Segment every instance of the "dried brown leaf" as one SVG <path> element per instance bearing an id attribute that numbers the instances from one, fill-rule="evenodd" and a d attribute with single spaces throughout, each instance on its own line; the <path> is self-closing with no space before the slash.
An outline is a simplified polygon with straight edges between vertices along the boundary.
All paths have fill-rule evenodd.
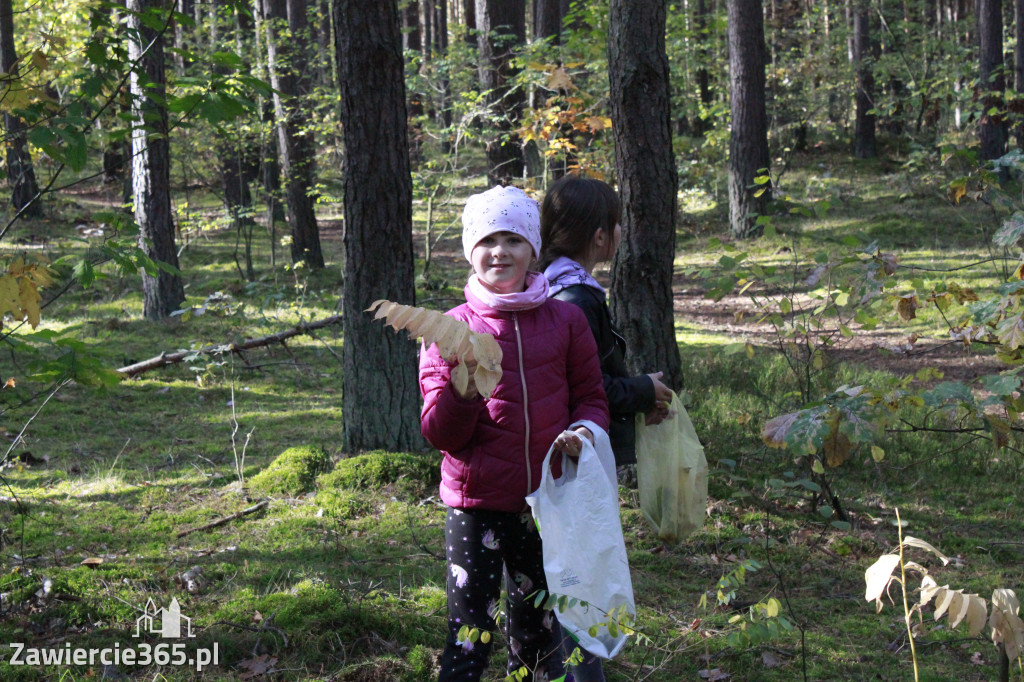
<path id="1" fill-rule="evenodd" d="M 865 575 L 866 586 L 865 599 L 869 601 L 876 601 L 877 611 L 881 611 L 881 597 L 886 591 L 892 578 L 892 571 L 899 565 L 900 557 L 894 554 L 884 554 L 873 565 L 866 570 Z"/>
<path id="2" fill-rule="evenodd" d="M 766 422 L 762 428 L 761 436 L 763 441 L 768 447 L 777 448 L 782 448 L 786 447 L 785 440 L 785 436 L 789 429 L 800 414 L 795 412 L 778 416 Z"/>
<path id="3" fill-rule="evenodd" d="M 1024 624 L 1018 614 L 1019 610 L 1019 603 L 1014 591 L 1009 589 L 998 589 L 993 591 L 992 600 L 992 607 L 989 623 L 993 643 L 997 645 L 1003 644 L 1008 658 L 1012 661 L 1024 654 Z"/>
<path id="4" fill-rule="evenodd" d="M 386 318 L 386 323 L 398 330 L 404 329 L 413 337 L 421 337 L 426 345 L 437 344 L 439 354 L 454 365 L 451 378 L 460 393 L 466 392 L 469 378 L 465 362 L 473 359 L 478 363 L 474 375 L 474 380 L 481 395 L 488 399 L 501 378 L 502 350 L 491 334 L 472 332 L 466 323 L 438 312 L 419 307 L 407 306 L 382 299 L 373 302 L 366 312 L 376 311 L 375 319 Z"/>
<path id="5" fill-rule="evenodd" d="M 826 462 L 829 467 L 835 468 L 841 466 L 849 457 L 851 449 L 851 444 L 846 435 L 840 432 L 834 432 L 831 436 L 825 440 L 823 446 Z"/>
<path id="6" fill-rule="evenodd" d="M 916 309 L 920 308 L 916 295 L 911 294 L 899 297 L 897 303 L 897 311 L 899 315 L 905 322 L 916 318 Z"/>
<path id="7" fill-rule="evenodd" d="M 243 661 L 238 663 L 237 666 L 247 671 L 241 675 L 240 679 L 245 680 L 250 680 L 267 675 L 269 673 L 273 672 L 278 659 L 267 654 L 264 654 L 257 657 Z"/>

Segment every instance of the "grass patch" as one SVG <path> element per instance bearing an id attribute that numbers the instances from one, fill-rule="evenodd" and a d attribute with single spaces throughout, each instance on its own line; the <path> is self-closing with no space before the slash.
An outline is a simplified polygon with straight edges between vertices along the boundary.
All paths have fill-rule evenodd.
<path id="1" fill-rule="evenodd" d="M 274 679 L 421 680 L 433 678 L 445 631 L 444 507 L 437 501 L 438 452 L 338 454 L 331 447 L 288 451 L 296 445 L 340 442 L 342 366 L 340 328 L 241 355 L 199 351 L 337 313 L 341 238 L 329 229 L 322 235 L 328 270 L 317 274 L 269 263 L 270 240 L 259 230 L 254 245 L 258 279 L 243 282 L 235 265 L 234 233 L 209 230 L 195 234 L 181 253 L 190 305 L 207 311 L 156 324 L 138 320 L 141 300 L 138 278 L 106 278 L 87 291 L 72 290 L 45 310 L 45 328 L 81 343 L 108 368 L 179 350 L 194 349 L 191 359 L 101 390 L 75 383 L 60 388 L 27 427 L 0 491 L 0 639 L 44 644 L 71 640 L 77 646 L 125 646 L 147 598 L 164 607 L 175 597 L 199 629 L 196 645 L 219 644 L 222 664 L 199 675 L 159 666 L 118 671 L 144 679 L 238 679 L 258 655 L 276 658 Z M 677 682 L 716 667 L 736 679 L 778 682 L 808 679 L 911 679 L 901 612 L 889 605 L 879 615 L 863 599 L 865 568 L 897 542 L 893 508 L 899 507 L 909 533 L 931 542 L 957 560 L 945 568 L 922 556 L 940 583 L 988 595 L 994 587 L 1023 587 L 1018 500 L 1023 470 L 1018 455 L 966 434 L 881 433 L 884 460 L 859 450 L 828 475 L 829 486 L 851 518 L 851 529 L 840 531 L 815 511 L 812 491 L 772 484 L 806 475 L 807 462 L 764 446 L 758 432 L 764 420 L 799 406 L 795 373 L 750 318 L 735 317 L 735 300 L 704 300 L 699 270 L 714 268 L 724 251 L 706 248 L 710 236 L 724 234 L 724 210 L 696 191 L 678 237 L 677 335 L 686 379 L 687 405 L 711 465 L 709 516 L 704 528 L 674 547 L 660 543 L 641 517 L 635 491 L 620 489 L 622 517 L 638 604 L 638 626 L 655 644 L 634 646 L 605 667 L 609 681 Z M 924 269 L 954 268 L 988 256 L 983 236 L 994 231 L 993 218 L 955 206 L 890 163 L 865 165 L 822 153 L 797 157 L 783 180 L 781 201 L 832 204 L 822 217 L 778 215 L 776 236 L 738 245 L 755 258 L 788 268 L 820 251 L 839 254 L 845 236 L 861 232 L 899 256 L 930 287 L 941 275 Z M 985 680 L 995 677 L 991 643 L 942 628 L 927 619 L 921 633 L 922 680 Z M 899 356 L 881 356 L 868 347 L 830 354 L 811 382 L 823 395 L 839 386 L 884 382 L 904 370 Z M 417 295 L 439 309 L 455 304 L 466 273 L 458 234 L 454 230 L 438 243 Z M 46 348 L 3 371 L 19 378 L 16 387 L 0 392 L 1 434 L 15 437 L 55 385 L 26 379 L 30 364 L 56 352 Z M 737 649 L 726 642 L 750 601 L 778 597 L 786 616 L 801 627 L 766 644 Z M 16 668 L 2 659 L 0 679 L 100 679 L 99 665 L 67 670 Z M 762 566 L 747 575 L 730 609 L 713 605 L 717 582 L 747 559 Z M 48 235 L 50 256 L 84 253 L 85 245 L 67 240 L 53 223 L 26 223 L 16 229 Z M 279 496 L 266 510 L 205 531 L 177 535 L 252 506 L 246 490 Z M 1003 278 L 994 264 L 964 277 L 964 284 L 985 291 Z M 887 334 L 936 333 L 941 321 L 931 312 Z M 944 370 L 967 377 L 984 355 L 945 357 Z M 748 339 L 756 352 L 723 355 L 723 345 Z M 500 680 L 500 640 L 486 680 Z M 202 576 L 193 592 L 180 577 L 195 567 Z M 433 217 L 439 226 L 457 218 L 454 207 Z M 96 569 L 82 565 L 83 559 L 103 559 Z"/>

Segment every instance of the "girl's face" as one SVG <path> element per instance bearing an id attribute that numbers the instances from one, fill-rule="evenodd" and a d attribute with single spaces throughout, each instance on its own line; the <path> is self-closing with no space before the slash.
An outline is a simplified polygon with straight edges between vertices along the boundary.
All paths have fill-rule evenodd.
<path id="1" fill-rule="evenodd" d="M 504 294 L 520 292 L 525 289 L 525 280 L 529 265 L 533 257 L 533 248 L 526 239 L 515 233 L 503 231 L 484 236 L 473 248 L 470 259 L 474 271 L 481 283 L 496 293 Z"/>

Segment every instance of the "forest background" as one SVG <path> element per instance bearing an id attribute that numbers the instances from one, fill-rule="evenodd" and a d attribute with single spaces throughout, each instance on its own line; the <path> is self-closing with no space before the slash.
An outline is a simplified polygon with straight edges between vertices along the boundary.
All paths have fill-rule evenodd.
<path id="1" fill-rule="evenodd" d="M 988 0 L 659 2 L 654 0 L 246 1 L 0 1 L 0 109 L 4 116 L 6 212 L 0 225 L 1 433 L 7 442 L 0 472 L 0 639 L 43 648 L 126 646 L 149 598 L 162 607 L 175 598 L 196 627 L 188 648 L 219 645 L 220 663 L 199 673 L 160 659 L 149 665 L 16 665 L 0 650 L 2 679 L 257 679 L 424 680 L 433 676 L 444 630 L 443 508 L 436 496 L 438 461 L 418 434 L 415 344 L 363 312 L 378 297 L 444 311 L 459 301 L 467 271 L 459 244 L 461 204 L 495 182 L 514 182 L 540 198 L 552 179 L 574 171 L 613 182 L 624 199 L 624 243 L 611 267 L 601 272 L 635 372 L 663 370 L 685 398 L 713 470 L 706 526 L 679 543 L 660 540 L 640 514 L 636 490 L 619 488 L 638 607 L 632 646 L 606 669 L 611 680 L 1018 679 L 1024 633 L 1008 590 L 1020 585 L 1022 271 L 1021 5 Z M 865 600 L 889 584 L 887 568 L 903 581 L 889 587 L 896 606 Z M 916 591 L 925 572 L 949 590 Z"/>

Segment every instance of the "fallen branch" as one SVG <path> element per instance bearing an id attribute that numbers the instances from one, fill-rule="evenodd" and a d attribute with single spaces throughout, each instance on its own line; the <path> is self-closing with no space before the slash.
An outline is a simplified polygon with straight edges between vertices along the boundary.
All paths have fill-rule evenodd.
<path id="1" fill-rule="evenodd" d="M 144 372 L 169 365 L 179 363 L 198 354 L 218 354 L 228 352 L 236 353 L 241 355 L 243 351 L 255 348 L 267 346 L 277 343 L 283 344 L 285 340 L 299 335 L 310 334 L 315 330 L 341 323 L 342 315 L 336 315 L 331 317 L 307 323 L 300 324 L 291 329 L 266 336 L 235 343 L 207 346 L 197 351 L 193 350 L 165 353 L 118 369 L 117 371 L 129 378 L 134 377 Z"/>
<path id="2" fill-rule="evenodd" d="M 268 501 L 264 500 L 252 506 L 235 513 L 208 523 L 198 527 L 183 530 L 178 532 L 176 537 L 180 538 L 195 532 L 207 530 L 223 525 L 231 521 L 256 512 L 267 507 Z"/>

